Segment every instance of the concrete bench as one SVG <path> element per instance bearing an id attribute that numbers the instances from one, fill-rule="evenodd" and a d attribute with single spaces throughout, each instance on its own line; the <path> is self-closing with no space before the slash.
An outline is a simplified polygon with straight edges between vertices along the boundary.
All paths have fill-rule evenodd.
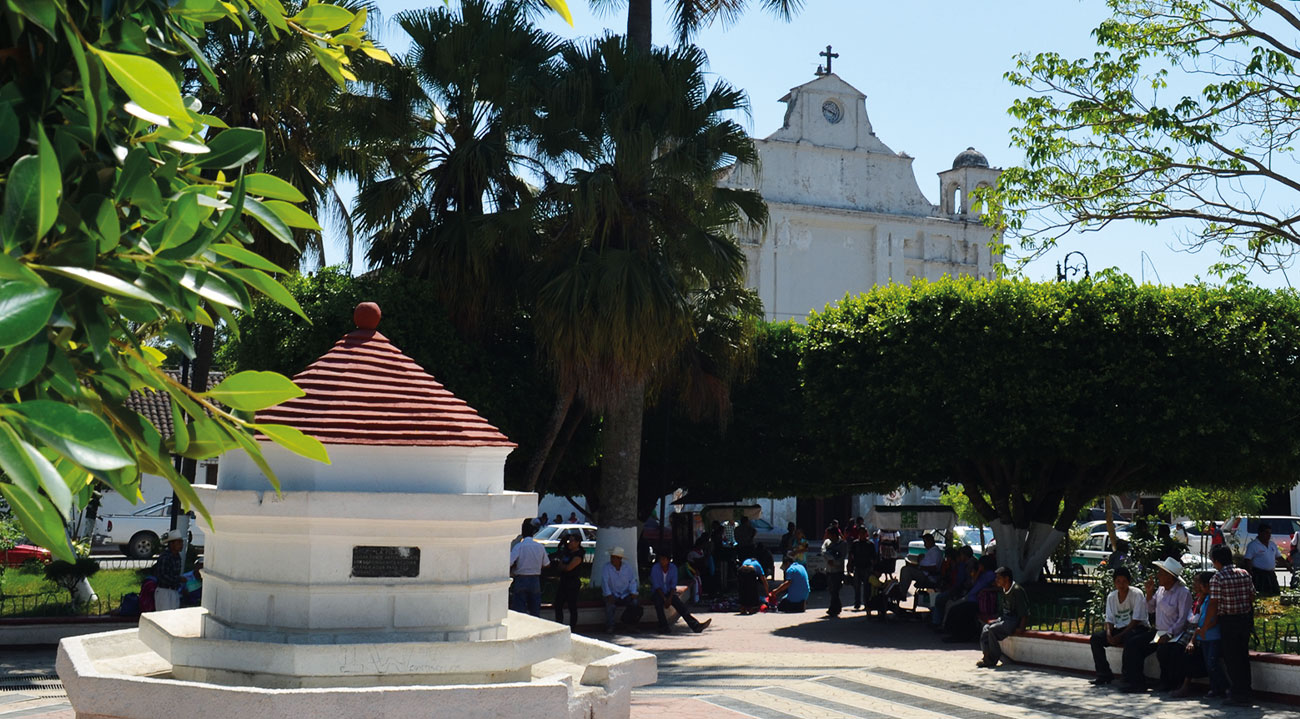
<path id="1" fill-rule="evenodd" d="M 1020 663 L 1069 669 L 1091 673 L 1095 671 L 1088 635 L 1046 631 L 1027 631 L 1023 635 L 1008 638 L 1001 643 L 1003 650 L 1010 659 Z M 1294 700 L 1300 697 L 1300 655 L 1251 652 L 1252 690 Z M 1144 672 L 1148 678 L 1159 678 L 1159 664 L 1153 652 L 1145 661 Z M 1117 674 L 1121 665 L 1122 649 L 1117 647 L 1107 647 L 1107 658 Z"/>

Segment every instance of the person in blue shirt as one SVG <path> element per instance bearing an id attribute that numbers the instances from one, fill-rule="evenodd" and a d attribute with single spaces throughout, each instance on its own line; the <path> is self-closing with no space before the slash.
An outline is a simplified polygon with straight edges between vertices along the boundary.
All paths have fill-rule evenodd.
<path id="1" fill-rule="evenodd" d="M 785 581 L 773 591 L 769 602 L 769 606 L 776 598 L 784 596 L 776 607 L 779 612 L 799 613 L 805 611 L 807 598 L 810 592 L 809 580 L 806 569 L 802 563 L 794 562 L 784 571 Z"/>
<path id="2" fill-rule="evenodd" d="M 744 560 L 738 572 L 738 602 L 741 608 L 741 615 L 748 615 L 758 613 L 763 603 L 763 598 L 769 595 L 769 590 L 766 573 L 760 560 L 751 557 Z"/>
<path id="3" fill-rule="evenodd" d="M 1215 573 L 1205 570 L 1196 575 L 1193 585 L 1193 591 L 1196 597 L 1189 618 L 1190 623 L 1194 625 L 1186 642 L 1186 678 L 1182 686 L 1169 695 L 1175 698 L 1190 696 L 1193 678 L 1208 677 L 1210 686 L 1207 697 L 1224 697 L 1228 687 L 1228 680 L 1220 663 L 1221 653 L 1221 637 L 1219 626 L 1207 626 L 1209 583 Z"/>
<path id="4" fill-rule="evenodd" d="M 650 571 L 650 582 L 653 594 L 653 601 L 658 621 L 659 633 L 671 633 L 671 628 L 666 618 L 665 607 L 670 603 L 694 633 L 700 633 L 711 624 L 711 618 L 701 622 L 694 618 L 685 604 L 677 594 L 678 569 L 671 561 L 671 557 L 667 553 L 658 555 L 657 561 Z"/>

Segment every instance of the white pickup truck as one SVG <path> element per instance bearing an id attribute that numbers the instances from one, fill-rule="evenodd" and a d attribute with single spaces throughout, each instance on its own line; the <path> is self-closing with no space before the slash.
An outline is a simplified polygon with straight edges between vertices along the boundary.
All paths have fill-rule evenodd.
<path id="1" fill-rule="evenodd" d="M 94 537 L 95 544 L 116 544 L 127 557 L 141 559 L 152 557 L 158 550 L 159 538 L 170 529 L 170 518 L 171 498 L 146 505 L 129 513 L 110 513 L 97 516 Z M 201 548 L 205 543 L 205 536 L 195 523 L 191 522 L 190 543 Z"/>

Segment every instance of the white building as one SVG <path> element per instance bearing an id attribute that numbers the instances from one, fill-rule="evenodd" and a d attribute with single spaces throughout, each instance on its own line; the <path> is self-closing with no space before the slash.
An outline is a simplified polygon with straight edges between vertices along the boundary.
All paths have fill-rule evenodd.
<path id="1" fill-rule="evenodd" d="M 972 147 L 958 154 L 951 170 L 939 173 L 940 204 L 930 203 L 917 184 L 910 155 L 892 150 L 875 135 L 866 110 L 864 94 L 829 71 L 793 89 L 780 100 L 788 105 L 783 126 L 769 137 L 756 141 L 761 162 L 758 168 L 733 168 L 721 179 L 722 186 L 757 189 L 767 201 L 771 218 L 764 229 L 741 228 L 740 234 L 748 262 L 748 285 L 758 291 L 769 320 L 801 319 L 831 303 L 881 284 L 952 275 L 995 276 L 1000 257 L 991 253 L 992 230 L 979 222 L 979 208 L 972 206 L 971 190 L 995 183 L 1000 172 Z"/>

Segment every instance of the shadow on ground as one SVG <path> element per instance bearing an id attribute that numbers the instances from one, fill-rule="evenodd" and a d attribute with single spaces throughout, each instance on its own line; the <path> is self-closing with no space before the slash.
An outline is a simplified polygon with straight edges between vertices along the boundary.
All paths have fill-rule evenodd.
<path id="1" fill-rule="evenodd" d="M 967 649 L 977 648 L 977 643 L 944 643 L 941 635 L 931 629 L 926 613 L 902 617 L 890 615 L 883 622 L 876 617 L 850 611 L 842 614 L 837 618 L 828 617 L 824 613 L 811 611 L 804 614 L 809 619 L 800 623 L 772 630 L 772 635 L 809 641 L 853 645 L 868 649 L 918 650 Z"/>

